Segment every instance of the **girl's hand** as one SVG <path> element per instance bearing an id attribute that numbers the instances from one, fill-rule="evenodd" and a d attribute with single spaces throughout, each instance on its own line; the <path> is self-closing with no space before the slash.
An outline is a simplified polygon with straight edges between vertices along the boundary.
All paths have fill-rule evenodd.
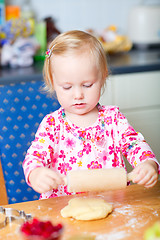
<path id="1" fill-rule="evenodd" d="M 53 188 L 56 189 L 58 188 L 58 185 L 64 184 L 64 182 L 62 176 L 54 171 L 48 168 L 44 167 L 39 167 L 37 168 L 32 170 L 32 171 L 29 176 L 29 181 L 32 187 L 36 192 L 40 193 L 44 193 L 49 191 L 53 189 Z"/>
<path id="2" fill-rule="evenodd" d="M 158 168 L 157 163 L 151 160 L 146 160 L 146 161 L 140 164 L 136 167 L 135 168 L 132 172 L 135 177 L 133 180 L 133 183 L 137 183 L 138 184 L 143 185 L 147 188 L 153 187 L 156 184 L 158 180 Z"/>

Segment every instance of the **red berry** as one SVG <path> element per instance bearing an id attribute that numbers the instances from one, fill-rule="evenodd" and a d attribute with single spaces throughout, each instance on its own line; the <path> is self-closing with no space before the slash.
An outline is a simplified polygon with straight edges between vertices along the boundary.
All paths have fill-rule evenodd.
<path id="1" fill-rule="evenodd" d="M 24 223 L 21 227 L 21 232 L 22 232 L 27 236 L 32 236 L 34 235 L 41 236 L 45 239 L 49 239 L 51 240 L 58 239 L 59 233 L 60 235 L 60 230 L 62 230 L 62 224 L 53 225 L 51 222 L 52 221 L 39 221 L 39 220 L 35 218 L 30 222 L 28 222 Z"/>

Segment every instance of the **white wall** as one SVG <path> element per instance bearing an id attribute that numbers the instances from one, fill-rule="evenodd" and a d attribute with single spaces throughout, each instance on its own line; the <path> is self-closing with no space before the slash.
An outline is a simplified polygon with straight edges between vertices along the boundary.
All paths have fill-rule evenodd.
<path id="1" fill-rule="evenodd" d="M 39 19 L 49 16 L 51 16 L 56 20 L 56 25 L 60 31 L 65 31 L 69 30 L 76 29 L 84 30 L 90 28 L 101 30 L 111 24 L 115 24 L 122 33 L 125 33 L 127 29 L 127 21 L 129 12 L 132 7 L 142 2 L 142 0 L 37 0 L 31 0 L 32 6 L 36 14 Z"/>

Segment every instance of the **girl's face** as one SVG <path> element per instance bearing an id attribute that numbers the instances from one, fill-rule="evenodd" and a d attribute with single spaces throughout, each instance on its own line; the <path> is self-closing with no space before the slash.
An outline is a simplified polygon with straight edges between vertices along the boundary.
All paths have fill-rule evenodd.
<path id="1" fill-rule="evenodd" d="M 51 60 L 52 67 L 51 72 L 52 70 L 52 77 L 54 82 L 54 86 L 58 100 L 61 105 L 65 110 L 66 115 L 83 115 L 96 110 L 95 109 L 100 97 L 102 84 L 102 80 L 101 78 L 95 62 L 91 56 L 87 53 L 83 53 L 83 51 L 76 54 L 71 54 L 67 56 L 53 56 Z"/>

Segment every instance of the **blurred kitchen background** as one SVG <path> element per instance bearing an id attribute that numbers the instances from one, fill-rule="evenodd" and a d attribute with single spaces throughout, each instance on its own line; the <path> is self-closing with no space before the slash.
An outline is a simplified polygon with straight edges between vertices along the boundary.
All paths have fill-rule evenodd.
<path id="1" fill-rule="evenodd" d="M 49 16 L 54 17 L 56 24 L 60 31 L 65 31 L 73 29 L 79 29 L 83 30 L 88 28 L 101 29 L 105 28 L 109 25 L 116 25 L 123 33 L 127 33 L 128 23 L 128 17 L 133 7 L 142 4 L 160 4 L 160 0 L 152 0 L 148 1 L 138 0 L 120 0 L 122 1 L 116 0 L 82 0 L 78 1 L 72 0 L 39 0 L 38 2 L 35 0 L 5 0 L 6 4 L 13 5 L 17 5 L 24 9 L 24 6 L 32 11 L 36 19 L 40 20 Z"/>
<path id="2" fill-rule="evenodd" d="M 64 0 L 0 0 L 0 157 L 7 190 L 8 202 L 12 203 L 37 199 L 39 196 L 30 187 L 26 185 L 22 169 L 22 163 L 27 150 L 42 119 L 48 113 L 54 111 L 60 107 L 55 97 L 50 97 L 41 90 L 43 83 L 42 69 L 45 56 L 45 52 L 51 40 L 60 33 L 68 30 L 77 29 L 88 31 L 96 36 L 102 43 L 105 50 L 109 68 L 110 76 L 107 80 L 106 89 L 100 100 L 100 104 L 118 105 L 121 111 L 137 131 L 141 132 L 155 153 L 158 160 L 160 160 L 160 44 L 160 0 Z M 129 172 L 132 167 L 126 163 Z"/>
<path id="3" fill-rule="evenodd" d="M 62 32 L 74 29 L 77 29 L 89 31 L 97 36 L 102 42 L 107 53 L 128 51 L 132 48 L 134 44 L 140 48 L 144 48 L 150 45 L 160 44 L 160 32 L 159 28 L 160 16 L 160 0 L 124 0 L 120 1 L 116 0 L 93 0 L 83 0 L 79 1 L 69 0 L 52 0 L 41 0 L 37 2 L 36 0 L 0 0 L 0 34 L 1 56 L 1 66 L 11 65 L 11 67 L 24 66 L 28 66 L 32 64 L 32 58 L 36 55 L 38 59 L 43 58 L 45 53 L 46 48 L 50 41 L 58 34 Z M 27 47 L 28 53 L 24 52 Z M 11 60 L 11 52 L 13 58 Z"/>

